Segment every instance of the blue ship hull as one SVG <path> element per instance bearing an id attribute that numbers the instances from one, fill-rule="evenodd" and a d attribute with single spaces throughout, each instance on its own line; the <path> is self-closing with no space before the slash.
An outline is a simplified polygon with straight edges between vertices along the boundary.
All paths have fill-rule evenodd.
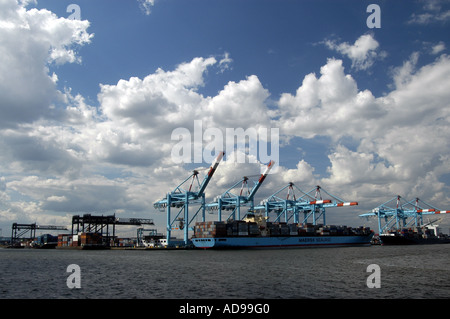
<path id="1" fill-rule="evenodd" d="M 192 238 L 192 243 L 196 248 L 211 249 L 253 249 L 284 248 L 295 248 L 318 247 L 331 247 L 354 246 L 370 246 L 373 233 L 366 235 L 334 236 L 281 236 L 273 237 L 269 236 L 249 237 L 238 236 L 232 237 L 220 237 L 198 238 Z"/>

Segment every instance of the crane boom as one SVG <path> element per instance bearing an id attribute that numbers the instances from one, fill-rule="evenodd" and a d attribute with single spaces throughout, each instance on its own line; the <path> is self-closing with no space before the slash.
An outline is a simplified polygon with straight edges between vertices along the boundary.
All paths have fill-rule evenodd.
<path id="1" fill-rule="evenodd" d="M 196 196 L 197 198 L 201 196 L 203 196 L 202 195 L 211 179 L 215 172 L 217 168 L 225 153 L 226 152 L 221 151 L 216 158 L 210 167 L 210 168 L 201 185 L 199 191 L 198 191 Z"/>
<path id="2" fill-rule="evenodd" d="M 275 163 L 275 161 L 271 160 L 267 166 L 265 170 L 261 175 L 258 181 L 251 191 L 248 197 L 248 201 L 251 201 L 265 179 L 268 174 Z"/>

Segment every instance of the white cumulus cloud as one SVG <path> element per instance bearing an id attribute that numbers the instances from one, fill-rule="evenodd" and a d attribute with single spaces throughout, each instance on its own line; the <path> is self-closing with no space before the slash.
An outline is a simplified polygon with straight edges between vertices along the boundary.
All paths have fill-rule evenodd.
<path id="1" fill-rule="evenodd" d="M 345 73 L 340 60 L 330 59 L 321 69 L 321 77 L 311 74 L 306 75 L 295 95 L 284 93 L 279 100 L 279 121 L 280 133 L 305 138 L 313 138 L 320 135 L 329 137 L 335 145 L 329 155 L 330 165 L 328 169 L 329 176 L 320 181 L 337 191 L 356 188 L 361 198 L 397 192 L 407 196 L 422 196 L 439 199 L 442 204 L 450 204 L 450 199 L 446 192 L 448 186 L 439 181 L 440 176 L 450 173 L 447 166 L 450 149 L 447 136 L 450 136 L 450 83 L 446 80 L 450 75 L 450 58 L 446 55 L 441 55 L 434 62 L 417 69 L 418 54 L 414 53 L 402 65 L 394 69 L 393 76 L 396 86 L 389 94 L 376 98 L 369 90 L 359 91 L 355 81 L 351 76 Z M 434 184 L 427 189 L 413 185 L 423 185 L 423 180 L 435 180 Z M 346 147 L 345 143 L 349 138 L 353 141 L 352 148 Z M 421 190 L 421 195 L 412 193 Z"/>
<path id="2" fill-rule="evenodd" d="M 359 90 L 357 80 L 344 68 L 342 59 L 331 58 L 325 61 L 317 73 L 304 74 L 302 83 L 294 93 L 283 93 L 277 101 L 275 110 L 268 108 L 267 101 L 272 93 L 264 87 L 255 73 L 227 84 L 214 96 L 204 96 L 199 89 L 208 84 L 205 75 L 210 69 L 222 71 L 233 61 L 228 53 L 220 57 L 195 57 L 168 70 L 158 69 L 146 76 L 117 79 L 114 84 L 101 84 L 98 94 L 98 107 L 92 106 L 80 95 L 72 95 L 70 88 L 61 93 L 57 88 L 58 74 L 50 72 L 51 64 L 75 63 L 81 59 L 77 53 L 77 47 L 91 43 L 92 35 L 87 32 L 90 22 L 64 19 L 47 10 L 28 9 L 14 0 L 5 0 L 0 3 L 0 148 L 8 151 L 0 153 L 0 222 L 15 220 L 56 224 L 70 221 L 70 214 L 83 212 L 129 214 L 136 213 L 149 214 L 153 212 L 152 204 L 191 172 L 189 168 L 171 162 L 172 139 L 171 134 L 174 129 L 185 126 L 192 133 L 195 120 L 202 121 L 204 129 L 279 127 L 281 136 L 314 140 L 319 135 L 331 140 L 329 149 L 324 151 L 330 163 L 325 177 L 316 172 L 315 163 L 299 158 L 288 168 L 280 164 L 279 173 L 270 175 L 257 195 L 259 199 L 290 182 L 299 183 L 300 188 L 321 185 L 344 198 L 364 202 L 393 192 L 428 198 L 449 204 L 448 187 L 441 179 L 450 173 L 450 147 L 448 141 L 450 134 L 450 59 L 439 46 L 435 50 L 435 61 L 418 67 L 419 53 L 413 53 L 399 66 L 392 68 L 393 88 L 383 96 L 378 97 L 368 90 Z M 383 57 L 379 43 L 367 33 L 358 38 L 353 44 L 329 42 L 328 46 L 352 60 L 352 70 L 368 70 L 376 60 Z M 260 174 L 260 163 L 239 165 L 225 160 L 219 167 L 206 195 L 210 199 L 244 176 Z M 286 144 L 280 153 L 290 147 L 299 147 Z"/>
<path id="3" fill-rule="evenodd" d="M 372 34 L 366 34 L 359 37 L 352 45 L 347 42 L 339 43 L 335 42 L 337 41 L 327 40 L 324 43 L 329 49 L 334 50 L 340 53 L 349 58 L 352 62 L 352 67 L 356 70 L 366 70 L 370 68 L 374 63 L 378 59 L 383 59 L 386 55 L 386 51 L 378 51 L 379 43 L 374 38 Z"/>
<path id="4" fill-rule="evenodd" d="M 61 102 L 63 94 L 56 89 L 56 82 L 57 76 L 49 73 L 48 64 L 53 62 L 57 64 L 68 63 L 79 61 L 75 49 L 80 46 L 89 43 L 93 36 L 86 31 L 89 26 L 89 21 L 70 20 L 58 17 L 53 13 L 47 10 L 27 9 L 19 4 L 14 0 L 5 0 L 0 2 L 0 57 L 0 118 L 0 125 L 5 126 L 13 126 L 19 123 L 28 123 L 50 113 L 50 106 L 54 103 Z"/>
<path id="5" fill-rule="evenodd" d="M 141 9 L 146 15 L 150 15 L 151 13 L 151 8 L 154 6 L 155 0 L 137 0 L 139 5 Z"/>

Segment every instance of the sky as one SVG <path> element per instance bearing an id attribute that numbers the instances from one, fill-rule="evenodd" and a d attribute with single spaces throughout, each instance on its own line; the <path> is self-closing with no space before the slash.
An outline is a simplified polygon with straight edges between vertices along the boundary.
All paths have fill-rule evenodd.
<path id="1" fill-rule="evenodd" d="M 307 192 L 319 185 L 328 192 L 348 201 L 358 201 L 358 206 L 327 210 L 327 223 L 376 227 L 376 221 L 358 217 L 398 195 L 409 201 L 417 197 L 443 210 L 450 210 L 450 60 L 449 51 L 450 1 L 272 0 L 94 0 L 0 0 L 0 188 L 0 226 L 3 236 L 9 236 L 12 223 L 36 223 L 42 225 L 71 225 L 71 215 L 88 213 L 154 219 L 160 232 L 165 228 L 165 214 L 154 209 L 153 204 L 189 176 L 194 168 L 206 168 L 212 163 L 205 156 L 202 163 L 194 162 L 195 147 L 185 163 L 177 162 L 172 153 L 179 141 L 172 133 L 182 127 L 194 139 L 195 123 L 201 123 L 202 131 L 234 129 L 255 130 L 259 143 L 265 142 L 262 132 L 278 129 L 279 146 L 274 148 L 277 164 L 256 195 L 255 204 L 290 183 Z M 248 151 L 245 164 L 232 159 L 238 148 L 225 156 L 206 191 L 207 203 L 245 176 L 257 176 L 269 160 Z M 201 149 L 215 154 L 207 137 L 200 135 Z M 438 223 L 448 233 L 450 218 L 445 217 Z M 135 236 L 135 227 L 122 230 L 125 236 Z"/>

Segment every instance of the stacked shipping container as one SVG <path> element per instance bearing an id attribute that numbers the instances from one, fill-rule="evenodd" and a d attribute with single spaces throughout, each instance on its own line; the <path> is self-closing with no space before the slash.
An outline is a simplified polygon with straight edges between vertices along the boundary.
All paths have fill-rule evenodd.
<path id="1" fill-rule="evenodd" d="M 223 222 L 214 222 L 211 221 L 207 222 L 197 222 L 195 226 L 195 237 L 199 238 L 214 237 L 223 237 L 227 236 L 227 231 L 226 224 Z"/>
<path id="2" fill-rule="evenodd" d="M 90 245 L 101 245 L 103 239 L 101 234 L 97 233 L 82 233 L 78 236 L 80 237 L 79 242 L 81 246 Z"/>
<path id="3" fill-rule="evenodd" d="M 69 247 L 69 242 L 72 243 L 72 235 L 60 234 L 58 236 L 58 240 L 57 247 Z"/>
<path id="4" fill-rule="evenodd" d="M 103 243 L 103 239 L 101 234 L 95 233 L 80 233 L 77 235 L 70 235 L 62 234 L 58 235 L 58 242 L 57 247 L 82 247 L 88 245 L 102 245 Z"/>
<path id="5" fill-rule="evenodd" d="M 426 238 L 431 238 L 436 236 L 434 230 L 426 228 L 427 227 L 415 227 L 411 228 L 404 228 L 396 230 L 393 230 L 389 232 L 390 234 L 399 235 L 405 237 Z"/>
<path id="6" fill-rule="evenodd" d="M 229 222 L 210 221 L 206 222 L 197 222 L 195 226 L 194 236 L 197 238 L 218 237 L 241 236 L 256 236 L 260 235 L 260 231 L 258 226 L 256 222 L 235 221 Z"/>
<path id="7" fill-rule="evenodd" d="M 330 235 L 335 236 L 368 235 L 373 231 L 368 227 L 363 227 L 355 228 L 344 226 L 327 225 L 300 224 L 280 222 L 267 222 L 262 225 L 257 224 L 256 222 L 234 221 L 228 222 L 210 221 L 208 222 L 197 222 L 195 228 L 194 237 L 198 238 L 219 237 L 246 236 L 325 236 Z"/>

